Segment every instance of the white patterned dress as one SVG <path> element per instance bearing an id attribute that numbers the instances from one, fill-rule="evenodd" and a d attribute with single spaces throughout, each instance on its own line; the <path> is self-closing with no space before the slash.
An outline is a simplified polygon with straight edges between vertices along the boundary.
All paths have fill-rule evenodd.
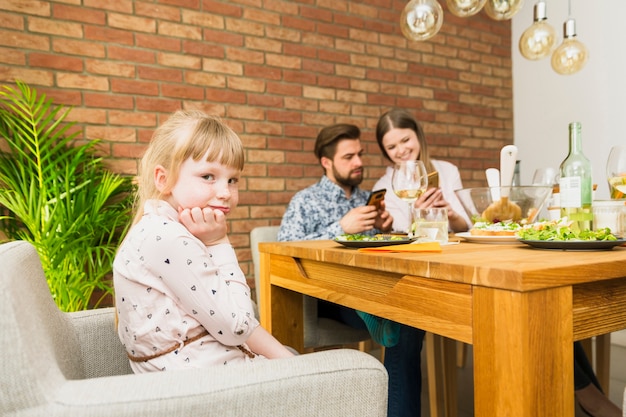
<path id="1" fill-rule="evenodd" d="M 151 200 L 146 203 L 144 216 L 129 232 L 119 249 L 114 262 L 114 282 L 116 307 L 119 317 L 118 334 L 130 357 L 137 358 L 157 357 L 146 361 L 130 361 L 133 372 L 209 367 L 213 365 L 249 362 L 265 358 L 257 356 L 253 359 L 237 346 L 247 348 L 245 342 L 260 323 L 255 317 L 249 288 L 231 245 L 223 244 L 207 247 L 178 222 L 178 212 L 165 201 Z M 207 334 L 185 345 L 186 340 L 207 332 Z"/>

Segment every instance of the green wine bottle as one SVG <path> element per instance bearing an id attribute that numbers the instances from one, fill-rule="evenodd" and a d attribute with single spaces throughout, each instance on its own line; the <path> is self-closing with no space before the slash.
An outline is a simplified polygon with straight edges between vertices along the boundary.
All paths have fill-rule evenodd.
<path id="1" fill-rule="evenodd" d="M 567 156 L 560 165 L 560 178 L 559 182 L 560 194 L 561 216 L 566 217 L 572 222 L 572 229 L 577 230 L 589 230 L 591 227 L 593 216 L 591 208 L 592 204 L 592 169 L 590 161 L 585 156 L 582 151 L 582 145 L 581 124 L 578 122 L 573 122 L 569 124 L 569 152 Z"/>

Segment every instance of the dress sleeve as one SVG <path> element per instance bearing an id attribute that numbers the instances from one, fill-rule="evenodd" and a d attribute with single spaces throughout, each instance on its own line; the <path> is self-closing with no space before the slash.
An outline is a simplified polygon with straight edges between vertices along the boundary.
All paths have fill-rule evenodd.
<path id="1" fill-rule="evenodd" d="M 216 245 L 208 248 L 200 241 L 194 237 L 181 225 L 174 222 L 147 238 L 144 244 L 143 252 L 146 267 L 166 285 L 179 305 L 186 313 L 194 318 L 216 339 L 225 345 L 234 346 L 244 343 L 252 332 L 259 324 L 255 317 L 249 289 L 244 275 L 239 267 L 234 250 L 229 244 Z"/>

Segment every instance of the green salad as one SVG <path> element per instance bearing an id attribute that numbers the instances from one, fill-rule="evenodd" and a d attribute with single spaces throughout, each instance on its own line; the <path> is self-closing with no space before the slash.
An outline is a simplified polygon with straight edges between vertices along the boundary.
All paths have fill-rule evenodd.
<path id="1" fill-rule="evenodd" d="M 616 236 L 612 234 L 610 228 L 605 228 L 594 231 L 590 230 L 574 230 L 570 227 L 571 222 L 561 220 L 557 221 L 548 221 L 535 223 L 524 227 L 517 232 L 516 236 L 522 240 L 543 241 L 610 241 L 617 240 Z"/>
<path id="2" fill-rule="evenodd" d="M 395 235 L 379 234 L 373 236 L 362 234 L 345 234 L 335 237 L 335 240 L 348 241 L 384 241 L 405 240 L 406 236 L 399 235 Z"/>

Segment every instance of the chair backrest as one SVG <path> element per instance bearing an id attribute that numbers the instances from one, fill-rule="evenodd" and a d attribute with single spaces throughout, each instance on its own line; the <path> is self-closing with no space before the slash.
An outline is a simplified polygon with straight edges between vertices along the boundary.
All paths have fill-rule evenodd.
<path id="1" fill-rule="evenodd" d="M 0 349 L 2 353 L 2 372 L 0 372 L 0 390 L 2 394 L 2 411 L 13 411 L 44 404 L 63 383 L 67 379 L 81 379 L 84 374 L 84 366 L 77 337 L 69 318 L 58 309 L 51 296 L 37 251 L 30 243 L 23 241 L 14 241 L 0 245 L 0 330 Z"/>
<path id="2" fill-rule="evenodd" d="M 259 291 L 260 285 L 260 256 L 258 246 L 259 242 L 271 242 L 276 241 L 279 229 L 279 226 L 262 226 L 253 229 L 250 233 L 250 243 L 254 268 L 255 291 L 257 303 L 260 308 L 260 295 Z"/>

